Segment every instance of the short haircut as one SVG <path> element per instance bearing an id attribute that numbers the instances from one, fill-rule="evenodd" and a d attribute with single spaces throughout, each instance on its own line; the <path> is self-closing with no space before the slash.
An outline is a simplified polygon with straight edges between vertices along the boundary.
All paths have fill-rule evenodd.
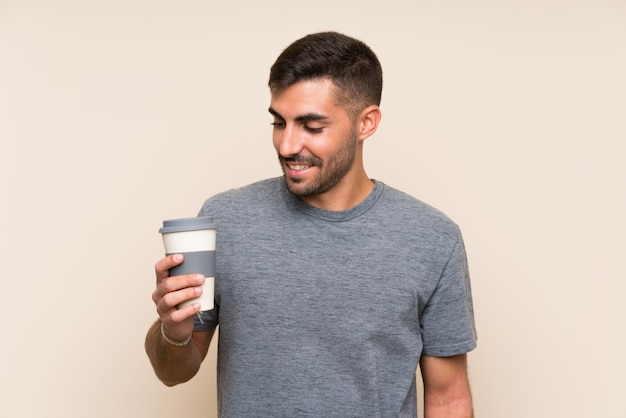
<path id="1" fill-rule="evenodd" d="M 308 35 L 294 42 L 283 51 L 272 66 L 270 72 L 269 85 L 272 95 L 279 95 L 292 85 L 302 81 L 311 81 L 321 79 L 330 79 L 336 88 L 336 96 L 338 103 L 344 107 L 350 116 L 354 118 L 366 107 L 372 105 L 380 105 L 382 90 L 382 70 L 379 60 L 371 49 L 361 41 L 336 32 L 322 32 Z"/>

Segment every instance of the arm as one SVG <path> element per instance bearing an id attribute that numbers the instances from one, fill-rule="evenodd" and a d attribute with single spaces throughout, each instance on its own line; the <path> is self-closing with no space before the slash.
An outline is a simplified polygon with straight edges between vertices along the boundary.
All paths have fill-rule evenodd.
<path id="1" fill-rule="evenodd" d="M 424 412 L 425 418 L 473 418 L 473 407 L 467 369 L 467 354 L 448 357 L 439 357 L 423 356 L 420 361 L 420 367 L 422 375 L 424 390 Z"/>
<path id="2" fill-rule="evenodd" d="M 152 297 L 155 304 L 160 318 L 149 330 L 146 337 L 145 348 L 152 365 L 157 376 L 165 385 L 172 386 L 187 381 L 195 375 L 207 354 L 214 330 L 199 332 L 193 332 L 193 317 L 200 309 L 200 304 L 192 304 L 181 309 L 176 309 L 177 305 L 199 295 L 204 277 L 200 275 L 189 275 L 169 277 L 168 269 L 181 263 L 183 259 L 181 255 L 172 255 L 159 261 L 155 266 L 157 285 Z M 169 343 L 161 336 L 161 322 L 164 326 L 164 331 L 168 338 L 174 341 L 184 341 L 191 335 L 190 343 L 181 347 Z"/>

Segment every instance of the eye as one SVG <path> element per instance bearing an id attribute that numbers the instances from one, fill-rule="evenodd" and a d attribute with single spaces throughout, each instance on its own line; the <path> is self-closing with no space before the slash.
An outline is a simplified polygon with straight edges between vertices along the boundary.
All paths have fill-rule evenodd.
<path id="1" fill-rule="evenodd" d="M 275 121 L 271 123 L 271 127 L 272 126 L 275 128 L 284 128 L 285 126 L 285 122 L 277 121 Z"/>
<path id="2" fill-rule="evenodd" d="M 304 125 L 304 129 L 311 133 L 317 134 L 322 133 L 324 128 L 322 127 L 313 127 L 306 125 Z"/>

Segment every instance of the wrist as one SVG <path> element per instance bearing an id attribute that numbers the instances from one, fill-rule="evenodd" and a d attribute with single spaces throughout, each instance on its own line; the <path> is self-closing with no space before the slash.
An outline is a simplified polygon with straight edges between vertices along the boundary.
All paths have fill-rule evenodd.
<path id="1" fill-rule="evenodd" d="M 167 336 L 166 332 L 165 331 L 165 327 L 163 322 L 161 322 L 160 326 L 161 338 L 169 344 L 178 347 L 182 347 L 188 345 L 192 337 L 191 333 L 189 336 L 186 340 L 182 341 L 176 341 Z"/>

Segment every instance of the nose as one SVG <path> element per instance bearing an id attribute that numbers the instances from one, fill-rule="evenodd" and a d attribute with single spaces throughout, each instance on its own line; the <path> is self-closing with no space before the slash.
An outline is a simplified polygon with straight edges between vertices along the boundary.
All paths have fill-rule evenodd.
<path id="1" fill-rule="evenodd" d="M 301 135 L 298 132 L 297 126 L 287 124 L 284 128 L 274 130 L 274 140 L 277 150 L 282 157 L 290 157 L 299 154 L 303 148 L 303 143 Z"/>

